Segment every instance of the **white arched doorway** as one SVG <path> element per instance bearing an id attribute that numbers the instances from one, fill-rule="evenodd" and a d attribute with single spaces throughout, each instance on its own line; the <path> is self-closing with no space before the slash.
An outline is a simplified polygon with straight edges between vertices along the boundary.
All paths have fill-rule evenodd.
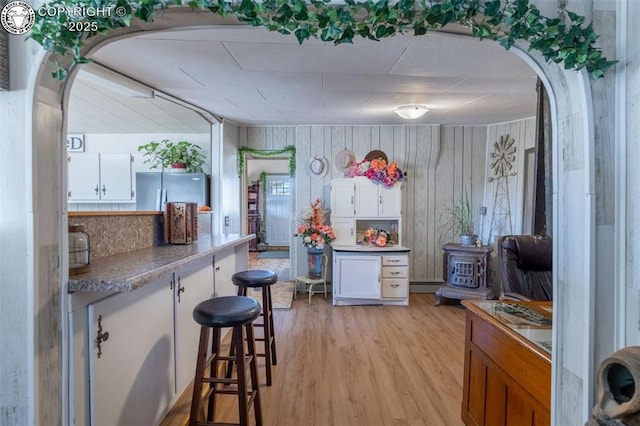
<path id="1" fill-rule="evenodd" d="M 554 419 L 557 424 L 575 424 L 569 413 L 577 411 L 581 417 L 590 403 L 590 381 L 592 362 L 583 353 L 593 354 L 593 319 L 590 314 L 593 310 L 593 248 L 595 243 L 594 226 L 595 206 L 593 184 L 593 135 L 591 118 L 590 83 L 583 73 L 564 71 L 554 64 L 546 64 L 541 57 L 527 55 L 531 62 L 537 64 L 552 97 L 553 110 L 554 144 L 557 151 L 554 175 L 554 223 L 557 229 L 554 248 L 556 269 L 554 281 L 558 290 L 555 309 L 566 314 L 556 315 L 555 360 L 554 390 L 565 395 L 575 395 L 574 400 L 556 398 Z M 37 345 L 30 370 L 35 384 L 33 415 L 38 423 L 47 418 L 57 424 L 67 422 L 65 407 L 59 408 L 58 393 L 41 388 L 47 371 L 51 371 L 52 380 L 46 383 L 52 388 L 67 390 L 64 380 L 66 356 L 65 320 L 68 307 L 64 298 L 66 273 L 55 259 L 65 257 L 65 231 L 67 222 L 65 204 L 66 175 L 63 160 L 63 136 L 65 132 L 64 109 L 73 75 L 65 85 L 53 79 L 50 74 L 50 61 L 34 66 L 39 71 L 23 86 L 33 88 L 33 110 L 23 129 L 33 128 L 33 135 L 23 135 L 30 148 L 23 154 L 31 158 L 20 169 L 22 174 L 33 176 L 31 203 L 25 203 L 24 211 L 33 213 L 26 222 L 33 248 L 25 241 L 23 250 L 30 253 L 27 268 L 33 272 L 24 277 L 28 284 L 19 295 L 27 305 L 34 306 L 35 323 L 25 327 Z M 220 19 L 209 13 L 187 12 L 182 9 L 170 9 L 151 24 L 123 30 L 115 38 L 146 30 L 159 30 L 222 23 Z M 86 52 L 90 51 L 113 37 L 105 36 L 89 40 Z"/>

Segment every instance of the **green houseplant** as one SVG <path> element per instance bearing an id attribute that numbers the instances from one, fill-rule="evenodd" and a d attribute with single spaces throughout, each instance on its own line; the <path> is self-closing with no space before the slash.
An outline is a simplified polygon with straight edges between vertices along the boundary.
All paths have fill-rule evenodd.
<path id="1" fill-rule="evenodd" d="M 474 222 L 473 207 L 470 198 L 465 190 L 453 203 L 452 206 L 443 211 L 445 222 L 444 234 L 452 233 L 458 235 L 462 245 L 475 245 L 478 237 L 474 230 Z"/>
<path id="2" fill-rule="evenodd" d="M 186 169 L 186 172 L 200 172 L 206 158 L 202 151 L 200 146 L 187 141 L 171 142 L 168 138 L 159 142 L 153 141 L 138 147 L 138 151 L 143 153 L 143 156 L 146 158 L 144 162 L 150 164 L 152 169 L 161 168 L 163 169 L 169 167 Z"/>

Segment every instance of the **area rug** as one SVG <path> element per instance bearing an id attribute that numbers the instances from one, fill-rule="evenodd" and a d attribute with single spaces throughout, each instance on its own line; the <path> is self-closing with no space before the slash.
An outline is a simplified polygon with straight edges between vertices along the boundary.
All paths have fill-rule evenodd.
<path id="1" fill-rule="evenodd" d="M 293 281 L 281 281 L 271 286 L 272 309 L 290 309 L 292 304 L 294 283 Z M 262 298 L 261 289 L 248 288 L 247 295 L 258 300 L 262 305 Z"/>
<path id="2" fill-rule="evenodd" d="M 258 257 L 256 258 L 263 259 L 288 259 L 289 257 L 289 251 L 281 250 L 277 250 L 279 251 L 268 251 L 262 252 L 256 256 Z"/>

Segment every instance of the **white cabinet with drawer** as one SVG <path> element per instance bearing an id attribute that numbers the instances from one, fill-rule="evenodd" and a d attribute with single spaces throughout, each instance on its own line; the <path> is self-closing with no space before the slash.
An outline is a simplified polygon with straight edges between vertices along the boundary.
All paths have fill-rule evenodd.
<path id="1" fill-rule="evenodd" d="M 333 304 L 337 306 L 342 305 L 386 304 L 401 305 L 408 305 L 409 295 L 408 266 L 408 249 L 401 247 L 390 250 L 352 247 L 346 246 L 333 246 Z"/>

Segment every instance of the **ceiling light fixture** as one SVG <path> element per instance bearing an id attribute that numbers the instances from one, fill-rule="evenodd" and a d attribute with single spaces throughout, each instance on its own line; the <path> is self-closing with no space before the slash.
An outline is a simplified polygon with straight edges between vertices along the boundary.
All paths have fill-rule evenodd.
<path id="1" fill-rule="evenodd" d="M 420 104 L 413 104 L 411 105 L 403 105 L 398 107 L 394 112 L 399 116 L 404 119 L 408 119 L 410 120 L 420 118 L 430 110 L 424 105 Z"/>

